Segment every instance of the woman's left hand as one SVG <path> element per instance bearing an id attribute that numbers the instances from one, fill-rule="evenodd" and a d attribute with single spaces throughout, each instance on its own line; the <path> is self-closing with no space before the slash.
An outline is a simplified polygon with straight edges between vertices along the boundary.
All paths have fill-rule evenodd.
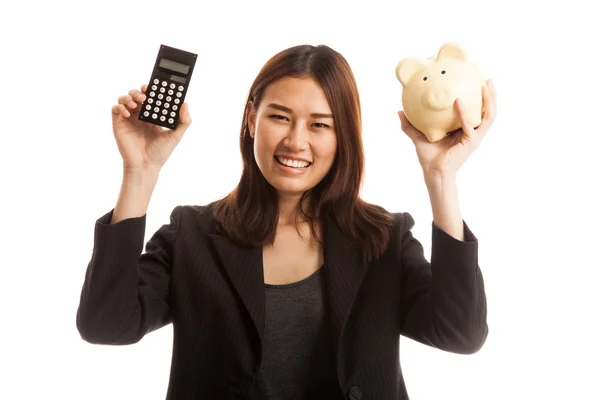
<path id="1" fill-rule="evenodd" d="M 403 111 L 399 111 L 402 129 L 415 145 L 419 161 L 423 170 L 425 177 L 435 178 L 445 176 L 453 176 L 473 151 L 477 148 L 494 121 L 496 114 L 496 93 L 491 80 L 488 79 L 482 88 L 483 100 L 483 107 L 482 122 L 477 128 L 473 128 L 466 118 L 461 100 L 457 98 L 454 105 L 459 117 L 462 127 L 448 135 L 444 138 L 434 143 L 430 143 L 424 134 L 415 128 L 407 119 Z"/>

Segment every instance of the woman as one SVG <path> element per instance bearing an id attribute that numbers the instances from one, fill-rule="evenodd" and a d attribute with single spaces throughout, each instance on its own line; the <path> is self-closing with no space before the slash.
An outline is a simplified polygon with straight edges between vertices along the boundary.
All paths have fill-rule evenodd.
<path id="1" fill-rule="evenodd" d="M 142 256 L 146 212 L 159 172 L 191 123 L 187 103 L 182 106 L 179 128 L 170 131 L 138 121 L 139 104 L 145 99 L 146 86 L 120 97 L 113 109 L 113 129 L 124 164 L 123 185 L 115 208 L 96 221 L 93 254 L 86 271 L 76 323 L 82 338 L 91 343 L 119 345 L 136 343 L 148 333 L 172 322 L 175 340 L 167 399 L 408 399 L 399 363 L 399 338 L 400 334 L 439 349 L 463 354 L 478 352 L 487 337 L 486 302 L 482 277 L 477 261 L 477 240 L 460 217 L 455 178 L 457 170 L 480 142 L 494 119 L 495 95 L 490 81 L 483 89 L 484 122 L 475 130 L 464 120 L 460 101 L 455 102 L 464 128 L 432 145 L 399 112 L 402 128 L 415 145 L 431 200 L 433 215 L 431 264 L 425 259 L 422 246 L 409 231 L 415 223 L 409 213 L 392 213 L 358 198 L 364 166 L 359 95 L 347 60 L 328 46 L 293 46 L 273 57 L 259 73 L 250 90 L 239 137 L 244 169 L 239 184 L 227 197 L 205 206 L 176 206 L 169 222 L 152 235 Z"/>

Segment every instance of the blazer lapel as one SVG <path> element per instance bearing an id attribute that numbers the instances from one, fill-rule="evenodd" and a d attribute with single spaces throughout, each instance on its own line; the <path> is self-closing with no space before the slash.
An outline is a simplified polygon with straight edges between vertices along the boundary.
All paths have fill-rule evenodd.
<path id="1" fill-rule="evenodd" d="M 324 256 L 325 268 L 323 272 L 326 304 L 331 321 L 333 345 L 337 355 L 338 376 L 342 384 L 342 378 L 346 373 L 340 368 L 344 365 L 341 359 L 340 344 L 344 329 L 359 289 L 364 279 L 368 265 L 362 262 L 358 248 L 341 231 L 331 217 L 326 217 L 324 221 Z"/>
<path id="2" fill-rule="evenodd" d="M 340 354 L 339 349 L 341 336 L 356 296 L 365 276 L 368 266 L 361 262 L 359 251 L 341 231 L 331 217 L 325 217 L 324 222 L 324 258 L 325 266 L 323 272 L 325 306 L 331 319 L 332 337 L 337 356 L 338 365 L 342 365 L 339 361 Z M 264 336 L 265 314 L 263 261 L 262 260 L 262 248 L 258 246 L 251 246 L 245 247 L 237 245 L 223 232 L 208 234 L 227 273 L 250 315 L 253 321 L 259 337 L 262 343 Z"/>
<path id="3" fill-rule="evenodd" d="M 228 236 L 223 233 L 211 233 L 209 236 L 228 275 L 252 319 L 261 342 L 263 341 L 265 320 L 264 281 L 262 254 L 262 248 L 255 246 L 240 246 L 234 243 Z"/>

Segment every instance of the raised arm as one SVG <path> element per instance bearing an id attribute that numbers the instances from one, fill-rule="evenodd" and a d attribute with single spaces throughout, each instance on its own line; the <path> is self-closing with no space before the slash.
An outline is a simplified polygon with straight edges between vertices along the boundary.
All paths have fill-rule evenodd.
<path id="1" fill-rule="evenodd" d="M 125 219 L 114 224 L 110 224 L 114 209 L 96 221 L 93 253 L 87 268 L 76 319 L 77 328 L 85 341 L 96 344 L 122 345 L 135 343 L 142 339 L 145 334 L 171 323 L 168 300 L 173 248 L 180 225 L 181 207 L 179 206 L 172 211 L 169 223 L 160 227 L 146 245 L 146 251 L 142 255 L 146 216 Z"/>
<path id="2" fill-rule="evenodd" d="M 415 221 L 409 213 L 403 213 L 400 259 L 402 270 L 401 291 L 402 295 L 401 334 L 424 344 L 454 353 L 469 354 L 477 352 L 485 342 L 488 333 L 486 297 L 482 275 L 478 263 L 478 240 L 463 221 L 464 241 L 457 240 L 432 223 L 432 244 L 431 263 L 425 259 L 422 244 L 410 233 Z"/>

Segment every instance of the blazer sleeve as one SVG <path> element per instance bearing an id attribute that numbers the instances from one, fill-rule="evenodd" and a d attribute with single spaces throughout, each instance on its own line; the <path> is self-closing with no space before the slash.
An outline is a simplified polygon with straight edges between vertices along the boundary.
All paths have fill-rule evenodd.
<path id="1" fill-rule="evenodd" d="M 177 206 L 170 215 L 170 223 L 162 225 L 154 234 L 146 245 L 146 252 L 142 254 L 146 220 L 146 216 L 126 219 L 114 224 L 110 224 L 114 209 L 103 216 L 96 221 L 94 235 L 94 248 L 86 272 L 76 316 L 76 326 L 83 340 L 94 344 L 123 345 L 137 343 L 148 333 L 164 326 L 171 322 L 168 299 L 174 245 L 181 222 L 181 206 Z"/>
<path id="2" fill-rule="evenodd" d="M 425 259 L 422 244 L 410 233 L 415 221 L 406 211 L 403 215 L 403 224 L 401 242 L 401 263 L 402 267 L 401 290 L 401 334 L 424 344 L 450 352 L 464 354 L 471 354 L 476 352 L 483 346 L 488 334 L 486 298 L 482 274 L 478 264 L 478 241 L 463 219 L 464 241 L 457 240 L 438 227 L 432 221 L 432 235 L 431 264 Z"/>

